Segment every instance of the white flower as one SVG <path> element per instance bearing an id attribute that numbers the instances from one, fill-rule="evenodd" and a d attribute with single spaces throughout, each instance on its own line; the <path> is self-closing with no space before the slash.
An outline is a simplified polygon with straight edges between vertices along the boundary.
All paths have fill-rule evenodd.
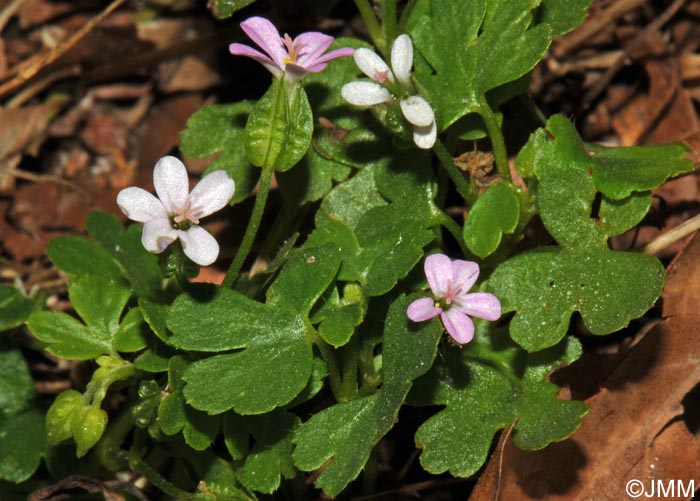
<path id="1" fill-rule="evenodd" d="M 143 223 L 142 243 L 147 250 L 154 253 L 161 253 L 173 242 L 179 238 L 186 256 L 203 267 L 212 264 L 218 256 L 219 247 L 214 237 L 198 225 L 200 219 L 222 209 L 232 197 L 235 189 L 235 184 L 225 171 L 215 171 L 205 176 L 189 193 L 189 184 L 186 168 L 180 160 L 170 155 L 159 159 L 154 169 L 154 185 L 158 198 L 139 187 L 129 187 L 120 191 L 117 197 L 117 204 L 129 219 Z"/>
<path id="2" fill-rule="evenodd" d="M 403 34 L 396 38 L 391 51 L 391 68 L 374 52 L 365 48 L 355 49 L 354 58 L 357 65 L 364 74 L 371 78 L 373 82 L 362 81 L 345 84 L 341 91 L 342 97 L 351 104 L 362 106 L 370 106 L 391 101 L 392 95 L 388 88 L 395 88 L 398 83 L 405 91 L 414 92 L 409 73 L 413 63 L 413 48 L 409 35 Z M 418 95 L 411 95 L 400 100 L 400 107 L 405 119 L 413 125 L 413 138 L 415 143 L 419 148 L 428 149 L 435 143 L 437 132 L 434 113 L 427 101 Z"/>

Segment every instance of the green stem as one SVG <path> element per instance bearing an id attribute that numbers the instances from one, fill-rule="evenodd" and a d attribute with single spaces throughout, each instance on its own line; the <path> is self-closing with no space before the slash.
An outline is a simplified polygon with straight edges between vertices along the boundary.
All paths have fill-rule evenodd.
<path id="1" fill-rule="evenodd" d="M 248 255 L 257 234 L 269 193 L 273 168 L 264 167 L 260 179 L 259 188 L 251 216 L 247 228 L 240 246 L 228 271 L 222 283 L 223 287 L 231 287 L 238 275 Z"/>
<path id="2" fill-rule="evenodd" d="M 341 396 L 345 402 L 356 398 L 358 391 L 357 379 L 358 361 L 358 345 L 357 336 L 353 335 L 345 346 L 343 352 L 343 367 Z"/>
<path id="3" fill-rule="evenodd" d="M 146 477 L 150 482 L 167 495 L 174 499 L 185 501 L 211 500 L 211 497 L 200 493 L 189 493 L 179 488 L 159 474 L 145 462 L 139 459 L 132 458 L 130 462 L 131 469 Z"/>
<path id="4" fill-rule="evenodd" d="M 387 44 L 398 36 L 397 15 L 397 11 L 396 0 L 383 0 L 382 5 L 382 25 L 385 43 Z M 388 51 L 388 47 L 384 47 Z"/>
<path id="5" fill-rule="evenodd" d="M 378 47 L 383 54 L 384 52 L 386 41 L 383 37 L 383 33 L 372 8 L 368 0 L 355 0 L 355 4 L 359 12 L 376 47 Z"/>
<path id="6" fill-rule="evenodd" d="M 318 335 L 318 332 L 308 323 L 307 333 L 311 342 L 317 346 L 322 357 L 326 365 L 329 381 L 333 395 L 338 402 L 342 402 L 343 391 L 341 376 L 341 372 L 335 355 L 328 344 Z"/>
<path id="7" fill-rule="evenodd" d="M 507 152 L 503 135 L 496 115 L 487 105 L 482 105 L 478 111 L 486 126 L 487 130 L 492 146 L 498 173 L 506 179 L 510 179 L 510 171 Z"/>
<path id="8" fill-rule="evenodd" d="M 465 256 L 469 254 L 468 250 L 464 241 L 462 229 L 450 216 L 445 213 L 441 211 L 437 217 L 438 221 L 455 239 L 460 247 L 460 249 Z"/>
<path id="9" fill-rule="evenodd" d="M 406 26 L 410 17 L 410 15 L 416 3 L 416 0 L 409 0 L 403 9 L 400 17 L 398 26 L 401 31 L 405 31 Z"/>
<path id="10" fill-rule="evenodd" d="M 466 200 L 470 200 L 470 190 L 469 185 L 460 170 L 456 167 L 450 154 L 444 145 L 440 140 L 437 140 L 433 146 L 433 150 L 437 156 L 440 162 L 445 169 L 452 180 L 461 196 Z"/>

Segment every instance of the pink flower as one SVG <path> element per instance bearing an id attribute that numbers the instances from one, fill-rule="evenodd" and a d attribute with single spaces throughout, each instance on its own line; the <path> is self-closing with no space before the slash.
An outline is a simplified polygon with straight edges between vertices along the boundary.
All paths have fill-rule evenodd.
<path id="1" fill-rule="evenodd" d="M 267 19 L 260 17 L 251 17 L 240 24 L 241 28 L 266 54 L 243 44 L 237 43 L 230 44 L 229 51 L 234 55 L 240 55 L 250 57 L 260 62 L 276 77 L 284 76 L 291 81 L 297 81 L 308 73 L 317 73 L 326 68 L 328 62 L 339 57 L 351 56 L 355 50 L 351 48 L 343 48 L 332 51 L 323 55 L 335 38 L 319 32 L 306 32 L 293 39 L 286 34 L 282 38 L 275 26 Z"/>
<path id="2" fill-rule="evenodd" d="M 212 264 L 218 256 L 219 246 L 213 236 L 199 226 L 199 219 L 209 215 L 223 208 L 234 194 L 235 183 L 225 171 L 218 170 L 204 176 L 190 193 L 186 168 L 180 160 L 170 155 L 159 159 L 154 169 L 154 185 L 158 198 L 139 187 L 129 187 L 120 191 L 117 197 L 117 204 L 128 218 L 143 223 L 142 244 L 150 252 L 158 254 L 162 252 L 173 242 L 179 238 L 186 256 L 203 267 Z"/>
<path id="3" fill-rule="evenodd" d="M 444 254 L 436 254 L 428 256 L 425 260 L 424 269 L 428 283 L 435 298 L 422 298 L 414 301 L 407 307 L 407 316 L 413 321 L 418 322 L 427 320 L 440 315 L 444 327 L 453 339 L 460 344 L 465 344 L 472 340 L 474 333 L 474 325 L 470 316 L 491 320 L 497 320 L 501 314 L 501 304 L 494 294 L 486 293 L 468 293 L 469 289 L 475 284 L 479 274 L 479 266 L 475 262 L 460 260 L 452 260 Z"/>

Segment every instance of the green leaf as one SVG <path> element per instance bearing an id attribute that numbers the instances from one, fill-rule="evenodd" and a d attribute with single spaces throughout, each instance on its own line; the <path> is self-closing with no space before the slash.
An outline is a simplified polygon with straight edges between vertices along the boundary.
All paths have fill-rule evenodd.
<path id="1" fill-rule="evenodd" d="M 356 327 L 361 323 L 364 317 L 364 298 L 360 289 L 354 284 L 347 284 L 346 288 L 349 293 L 341 299 L 337 287 L 331 286 L 326 292 L 321 301 L 322 305 L 313 315 L 311 319 L 312 323 L 319 323 L 318 333 L 323 340 L 335 347 L 339 347 L 346 344 L 354 332 Z"/>
<path id="2" fill-rule="evenodd" d="M 68 286 L 68 293 L 72 305 L 88 327 L 95 329 L 101 335 L 107 333 L 113 333 L 118 329 L 120 317 L 130 295 L 128 284 L 122 280 L 116 281 L 107 281 L 93 275 L 85 275 L 71 281 Z"/>
<path id="3" fill-rule="evenodd" d="M 73 436 L 72 429 L 72 416 L 83 408 L 82 395 L 75 390 L 66 390 L 59 395 L 54 401 L 48 411 L 46 418 L 46 427 L 48 443 L 53 446 L 57 445 Z"/>
<path id="4" fill-rule="evenodd" d="M 306 247 L 298 250 L 285 264 L 280 273 L 266 293 L 268 305 L 272 306 L 277 305 L 288 308 L 305 317 L 321 295 L 327 288 L 337 273 L 342 256 L 339 247 L 327 245 L 323 247 Z"/>
<path id="5" fill-rule="evenodd" d="M 133 287 L 136 295 L 150 297 L 154 296 L 160 291 L 162 279 L 156 256 L 148 252 L 141 243 L 141 228 L 133 224 L 127 231 L 115 216 L 103 212 L 93 211 L 86 217 L 86 224 L 88 232 L 97 242 L 105 248 L 120 265 L 124 275 Z"/>
<path id="6" fill-rule="evenodd" d="M 300 423 L 300 419 L 293 414 L 279 410 L 270 413 L 245 420 L 251 433 L 255 439 L 255 444 L 245 459 L 242 471 L 241 482 L 248 488 L 262 493 L 271 494 L 280 486 L 281 478 L 293 478 L 296 473 L 292 459 L 292 438 Z"/>
<path id="7" fill-rule="evenodd" d="M 586 18 L 592 0 L 543 0 L 537 12 L 537 21 L 540 23 L 545 23 L 552 27 L 554 31 L 553 36 L 558 37 L 572 30 L 581 24 Z"/>
<path id="8" fill-rule="evenodd" d="M 138 398 L 131 411 L 132 417 L 135 425 L 141 428 L 145 428 L 152 424 L 156 417 L 160 402 L 162 390 L 160 386 L 156 381 L 150 380 L 144 380 L 139 383 Z"/>
<path id="9" fill-rule="evenodd" d="M 52 239 L 47 246 L 47 253 L 54 265 L 67 274 L 72 276 L 95 275 L 116 280 L 123 276 L 117 263 L 110 254 L 98 243 L 82 238 L 70 236 L 62 236 Z"/>
<path id="10" fill-rule="evenodd" d="M 532 10 L 540 1 L 524 0 L 492 1 L 478 0 L 457 0 L 448 2 L 431 2 L 429 13 L 416 20 L 416 27 L 412 35 L 418 51 L 427 61 L 428 65 L 416 64 L 418 86 L 421 93 L 434 107 L 439 130 L 444 130 L 468 113 L 493 114 L 485 96 L 488 91 L 517 80 L 531 71 L 544 55 L 552 39 L 552 29 L 546 24 L 532 25 Z M 512 96 L 502 92 L 498 100 L 502 102 Z"/>
<path id="11" fill-rule="evenodd" d="M 113 343 L 116 350 L 122 352 L 130 353 L 139 351 L 147 346 L 147 341 L 144 334 L 145 326 L 143 315 L 141 309 L 137 307 L 129 310 L 122 321 L 114 336 Z"/>
<path id="12" fill-rule="evenodd" d="M 287 170 L 297 164 L 305 154 L 310 145 L 313 133 L 313 118 L 306 93 L 299 84 L 287 89 L 283 78 L 274 79 L 268 91 L 262 96 L 253 109 L 249 117 L 245 128 L 244 141 L 247 156 L 253 165 L 283 171 Z"/>
<path id="13" fill-rule="evenodd" d="M 441 357 L 428 374 L 415 383 L 411 397 L 417 397 L 421 405 L 440 405 L 445 407 L 420 425 L 415 437 L 417 446 L 423 449 L 420 458 L 421 463 L 427 471 L 436 474 L 448 471 L 454 476 L 467 477 L 476 473 L 486 460 L 495 433 L 515 423 L 513 439 L 517 446 L 528 449 L 540 449 L 552 442 L 564 439 L 576 430 L 588 408 L 582 402 L 557 400 L 559 388 L 547 380 L 553 369 L 565 362 L 570 362 L 580 356 L 580 345 L 574 338 L 544 352 L 530 355 L 506 345 L 497 349 L 477 341 L 470 344 L 462 350 L 451 350 Z M 512 366 L 525 368 L 520 378 L 513 372 Z"/>
<path id="14" fill-rule="evenodd" d="M 185 399 L 182 391 L 184 386 L 183 374 L 189 364 L 180 356 L 175 356 L 170 359 L 168 366 L 168 383 L 169 391 L 167 395 L 162 399 L 158 409 L 158 418 L 162 431 L 167 435 L 173 435 L 182 430 L 186 422 L 185 407 Z"/>
<path id="15" fill-rule="evenodd" d="M 218 433 L 221 421 L 220 416 L 210 416 L 203 412 L 194 409 L 190 407 L 185 407 L 185 414 L 186 419 L 183 430 L 183 435 L 187 444 L 195 450 L 200 451 L 207 449 L 212 444 Z"/>
<path id="16" fill-rule="evenodd" d="M 83 457 L 97 442 L 102 436 L 106 428 L 108 418 L 106 412 L 99 407 L 89 406 L 85 406 L 72 413 L 71 424 L 71 431 L 76 443 L 76 451 L 77 457 Z"/>
<path id="17" fill-rule="evenodd" d="M 0 479 L 18 483 L 29 479 L 37 468 L 46 451 L 45 411 L 37 398 L 32 377 L 28 367 L 20 350 L 0 346 Z"/>
<path id="18" fill-rule="evenodd" d="M 17 288 L 9 286 L 0 286 L 0 331 L 8 330 L 23 324 L 32 313 L 40 309 L 39 305 L 31 299 L 24 296 Z"/>
<path id="19" fill-rule="evenodd" d="M 247 455 L 249 448 L 249 435 L 245 418 L 232 412 L 228 412 L 223 415 L 223 422 L 222 426 L 223 430 L 224 440 L 227 450 L 234 460 L 240 459 Z"/>
<path id="20" fill-rule="evenodd" d="M 304 471 L 312 471 L 328 463 L 314 484 L 330 496 L 335 496 L 345 488 L 361 471 L 376 443 L 391 429 L 397 418 L 399 410 L 414 380 L 426 372 L 432 363 L 436 353 L 437 342 L 443 330 L 436 321 L 417 324 L 409 323 L 405 313 L 410 298 L 402 297 L 391 306 L 385 322 L 383 355 L 384 365 L 384 383 L 381 390 L 370 396 L 335 405 L 318 413 L 300 427 L 295 437 L 296 448 L 293 454 L 296 465 Z"/>
<path id="21" fill-rule="evenodd" d="M 211 0 L 208 4 L 209 9 L 213 12 L 214 16 L 219 19 L 224 19 L 230 17 L 237 11 L 255 2 L 255 0 Z"/>
<path id="22" fill-rule="evenodd" d="M 626 326 L 629 321 L 643 314 L 658 298 L 663 287 L 664 269 L 654 256 L 611 251 L 607 245 L 607 239 L 636 225 L 645 216 L 651 201 L 649 192 L 636 192 L 620 200 L 614 200 L 598 192 L 592 175 L 595 159 L 590 156 L 571 122 L 560 115 L 554 115 L 547 123 L 548 136 L 533 134 L 524 165 L 537 176 L 537 207 L 544 225 L 561 247 L 541 248 L 514 257 L 498 266 L 489 283 L 501 301 L 504 312 L 516 311 L 511 326 L 511 337 L 528 351 L 540 350 L 558 343 L 566 333 L 572 312 L 580 312 L 586 326 L 595 334 L 607 334 Z"/>
<path id="23" fill-rule="evenodd" d="M 35 393 L 34 383 L 25 360 L 21 352 L 16 349 L 6 349 L 0 346 L 0 414 L 13 414 L 23 409 L 26 405 L 28 401 L 32 399 Z"/>
<path id="24" fill-rule="evenodd" d="M 62 312 L 38 312 L 31 315 L 27 322 L 27 326 L 32 334 L 40 340 L 49 344 L 47 351 L 61 358 L 84 360 L 92 359 L 104 353 L 109 352 L 110 344 L 107 334 L 90 329 L 73 317 Z"/>
<path id="25" fill-rule="evenodd" d="M 246 199 L 255 186 L 259 177 L 259 171 L 250 164 L 243 148 L 239 147 L 244 141 L 244 131 L 246 120 L 253 107 L 253 103 L 249 101 L 241 101 L 230 104 L 218 104 L 202 107 L 188 119 L 186 129 L 180 134 L 180 149 L 185 156 L 192 158 L 201 158 L 216 154 L 218 155 L 205 170 L 205 174 L 218 170 L 224 170 L 235 182 L 235 193 L 230 203 L 236 203 Z"/>
<path id="26" fill-rule="evenodd" d="M 518 189 L 506 181 L 502 181 L 488 188 L 477 200 L 470 210 L 464 228 L 464 238 L 469 250 L 479 257 L 484 258 L 496 251 L 502 239 L 502 235 L 511 233 L 516 229 L 520 215 L 520 205 L 518 195 Z"/>
<path id="27" fill-rule="evenodd" d="M 139 298 L 139 307 L 141 308 L 144 319 L 160 341 L 168 345 L 170 344 L 170 334 L 167 328 L 166 321 L 169 309 L 168 305 L 165 305 L 151 301 L 146 298 Z"/>
<path id="28" fill-rule="evenodd" d="M 46 454 L 46 435 L 44 423 L 45 416 L 40 404 L 35 404 L 17 413 L 9 414 L 0 414 L 0 479 L 18 483 L 28 480 L 34 473 L 39 466 L 41 459 Z"/>
<path id="29" fill-rule="evenodd" d="M 234 349 L 239 351 L 209 357 L 195 362 L 186 370 L 184 378 L 187 383 L 184 393 L 189 403 L 195 408 L 214 414 L 232 409 L 241 414 L 255 414 L 267 412 L 292 400 L 306 385 L 312 369 L 312 350 L 306 331 L 307 327 L 299 314 L 281 305 L 266 305 L 255 301 L 235 291 L 224 289 L 201 288 L 192 295 L 180 295 L 172 305 L 167 325 L 173 333 L 170 340 L 175 347 L 197 351 L 221 351 Z"/>
<path id="30" fill-rule="evenodd" d="M 579 311 L 586 326 L 594 334 L 609 334 L 626 326 L 629 321 L 642 315 L 651 307 L 662 292 L 665 274 L 663 266 L 655 257 L 642 254 L 610 251 L 564 251 L 554 248 L 548 248 L 521 254 L 500 265 L 489 281 L 501 301 L 503 312 L 516 311 L 510 330 L 513 339 L 529 351 L 537 351 L 556 344 L 566 333 L 571 315 L 575 311 Z"/>
<path id="31" fill-rule="evenodd" d="M 596 148 L 593 155 L 593 180 L 596 186 L 601 192 L 615 200 L 624 199 L 634 192 L 650 190 L 661 185 L 668 179 L 683 173 L 692 171 L 694 167 L 693 161 L 689 158 L 690 150 L 686 145 L 679 143 L 663 145 L 616 148 Z"/>

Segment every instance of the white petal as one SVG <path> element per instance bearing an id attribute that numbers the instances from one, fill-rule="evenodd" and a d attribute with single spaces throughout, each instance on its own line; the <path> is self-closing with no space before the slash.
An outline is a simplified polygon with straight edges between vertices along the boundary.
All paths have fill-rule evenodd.
<path id="1" fill-rule="evenodd" d="M 180 238 L 185 255 L 200 266 L 207 266 L 213 263 L 217 259 L 219 252 L 219 246 L 215 238 L 204 229 L 196 225 L 191 227 L 186 231 L 179 231 L 178 234 Z"/>
<path id="2" fill-rule="evenodd" d="M 391 99 L 391 94 L 387 89 L 373 82 L 368 82 L 353 82 L 345 84 L 341 90 L 341 96 L 349 103 L 360 106 L 369 106 L 387 102 Z"/>
<path id="3" fill-rule="evenodd" d="M 410 37 L 405 33 L 396 38 L 391 51 L 391 65 L 395 76 L 403 86 L 409 89 L 412 87 L 410 80 L 410 71 L 413 64 L 413 49 Z"/>
<path id="4" fill-rule="evenodd" d="M 401 110 L 405 118 L 412 124 L 416 126 L 425 127 L 429 126 L 434 122 L 435 118 L 434 112 L 426 100 L 419 96 L 413 95 L 401 100 L 400 103 Z"/>
<path id="5" fill-rule="evenodd" d="M 394 77 L 389 67 L 379 55 L 368 49 L 364 48 L 360 48 L 355 51 L 353 56 L 357 65 L 363 73 L 374 80 L 382 83 L 383 79 L 387 79 L 392 82 L 394 81 Z"/>
<path id="6" fill-rule="evenodd" d="M 234 193 L 235 187 L 235 183 L 224 170 L 217 170 L 205 176 L 199 182 L 193 189 L 190 195 L 190 206 L 194 217 L 199 219 L 211 214 L 223 208 L 230 200 Z"/>
<path id="7" fill-rule="evenodd" d="M 132 220 L 144 223 L 155 218 L 167 218 L 167 212 L 160 200 L 150 193 L 138 187 L 129 187 L 120 191 L 117 197 L 117 204 L 125 215 Z"/>
<path id="8" fill-rule="evenodd" d="M 180 213 L 186 204 L 189 192 L 189 185 L 187 171 L 183 163 L 175 157 L 171 156 L 165 156 L 158 161 L 154 169 L 154 184 L 156 192 L 162 203 L 169 213 Z"/>
<path id="9" fill-rule="evenodd" d="M 158 254 L 164 251 L 166 247 L 178 238 L 178 234 L 177 230 L 173 229 L 168 218 L 156 218 L 149 221 L 144 224 L 142 236 L 142 245 L 150 252 Z"/>
<path id="10" fill-rule="evenodd" d="M 415 143 L 419 148 L 424 149 L 430 149 L 434 144 L 436 140 L 437 134 L 436 124 L 434 121 L 430 126 L 422 127 L 414 126 L 413 134 L 413 138 Z"/>

